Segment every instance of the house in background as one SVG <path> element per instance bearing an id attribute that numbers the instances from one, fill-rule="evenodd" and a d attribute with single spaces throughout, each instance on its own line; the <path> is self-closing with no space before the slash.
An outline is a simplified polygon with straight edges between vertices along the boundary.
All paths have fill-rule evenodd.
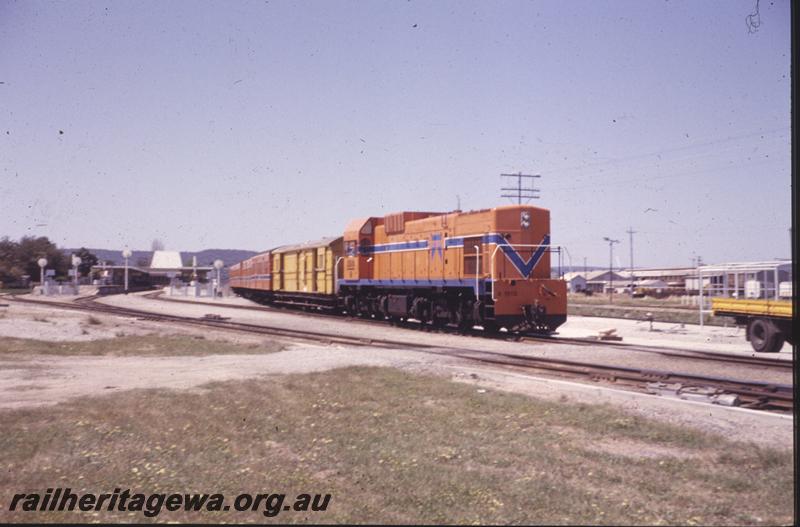
<path id="1" fill-rule="evenodd" d="M 574 293 L 585 292 L 587 285 L 587 281 L 582 272 L 568 272 L 570 273 L 565 273 L 563 278 L 567 283 L 567 291 L 570 293 Z"/>

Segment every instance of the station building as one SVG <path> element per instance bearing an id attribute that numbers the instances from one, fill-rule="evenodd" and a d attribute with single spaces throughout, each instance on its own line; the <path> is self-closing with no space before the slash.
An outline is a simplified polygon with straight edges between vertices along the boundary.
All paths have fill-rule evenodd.
<path id="1" fill-rule="evenodd" d="M 127 266 L 129 290 L 141 290 L 159 286 L 179 284 L 204 283 L 208 282 L 209 274 L 215 269 L 211 266 L 197 266 L 195 257 L 192 265 L 185 265 L 181 253 L 177 251 L 154 251 L 149 266 Z M 94 265 L 91 270 L 92 283 L 100 288 L 100 292 L 118 292 L 119 288 L 124 288 L 125 265 Z"/>

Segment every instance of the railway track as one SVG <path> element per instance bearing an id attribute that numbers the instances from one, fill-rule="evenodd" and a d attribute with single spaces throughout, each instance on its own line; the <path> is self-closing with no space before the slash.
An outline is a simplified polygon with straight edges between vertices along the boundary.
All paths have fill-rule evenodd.
<path id="1" fill-rule="evenodd" d="M 278 327 L 236 322 L 216 317 L 191 317 L 156 313 L 104 304 L 97 301 L 95 296 L 80 298 L 73 303 L 44 302 L 16 297 L 10 298 L 16 302 L 42 304 L 56 308 L 109 314 L 146 320 L 251 333 L 314 343 L 377 347 L 421 351 L 427 353 L 446 356 L 528 373 L 543 372 L 561 378 L 587 380 L 608 384 L 639 392 L 775 412 L 791 412 L 793 408 L 793 389 L 792 385 L 656 370 L 649 370 L 591 363 L 546 357 L 533 357 L 514 353 L 464 349 L 453 347 L 429 345 L 400 340 L 351 337 L 329 333 L 301 330 L 290 330 Z"/>
<path id="2" fill-rule="evenodd" d="M 612 347 L 633 352 L 657 354 L 663 356 L 706 361 L 740 364 L 777 369 L 792 370 L 794 362 L 785 360 L 763 357 L 742 356 L 723 353 L 661 346 L 649 346 L 610 341 L 605 341 L 589 338 L 574 338 L 528 334 L 495 333 L 487 334 L 481 330 L 471 329 L 466 335 L 528 343 L 552 343 L 561 345 L 596 346 Z M 280 312 L 305 316 L 320 317 L 330 317 L 336 315 L 317 312 L 301 311 L 286 308 L 259 306 L 246 306 L 211 302 L 191 301 L 190 304 L 203 305 L 233 309 L 256 311 Z M 187 305 L 187 301 L 165 298 L 160 290 L 142 296 L 165 302 L 172 302 Z M 386 325 L 385 321 L 346 316 L 348 321 L 364 324 Z M 428 330 L 452 333 L 457 333 L 456 329 L 445 327 L 441 328 L 428 328 Z"/>

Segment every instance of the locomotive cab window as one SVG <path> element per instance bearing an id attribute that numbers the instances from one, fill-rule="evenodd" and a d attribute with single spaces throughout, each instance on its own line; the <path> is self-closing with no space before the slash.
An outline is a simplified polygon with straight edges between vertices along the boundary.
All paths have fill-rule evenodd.
<path id="1" fill-rule="evenodd" d="M 482 237 L 474 237 L 472 238 L 465 238 L 463 248 L 463 270 L 464 275 L 474 275 L 479 271 L 478 264 L 478 259 L 482 253 Z M 478 246 L 477 255 L 476 252 L 475 246 Z"/>

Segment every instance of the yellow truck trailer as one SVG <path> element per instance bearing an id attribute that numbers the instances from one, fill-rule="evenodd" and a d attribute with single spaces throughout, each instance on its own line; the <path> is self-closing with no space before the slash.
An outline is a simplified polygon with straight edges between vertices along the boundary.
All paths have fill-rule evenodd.
<path id="1" fill-rule="evenodd" d="M 778 352 L 782 347 L 785 340 L 794 346 L 792 327 L 793 309 L 791 300 L 734 299 L 728 298 L 712 298 L 712 311 L 715 316 L 725 316 L 732 317 L 738 325 L 746 327 L 746 338 L 756 352 Z"/>

